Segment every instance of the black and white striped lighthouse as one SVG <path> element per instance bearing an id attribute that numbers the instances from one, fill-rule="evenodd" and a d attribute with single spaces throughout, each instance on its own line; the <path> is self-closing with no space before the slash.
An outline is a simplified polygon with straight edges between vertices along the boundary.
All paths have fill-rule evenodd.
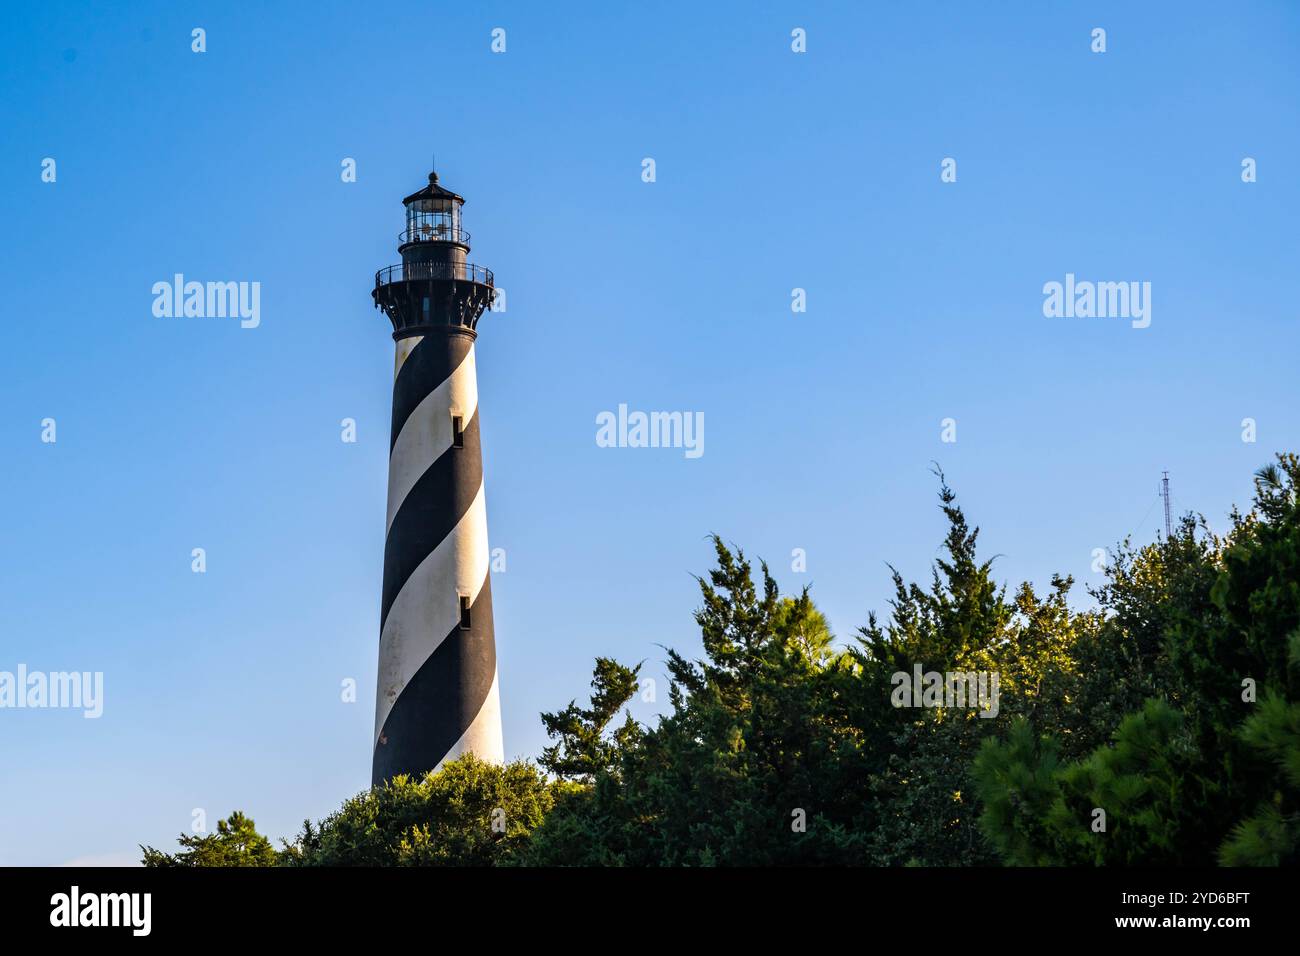
<path id="1" fill-rule="evenodd" d="M 420 775 L 468 751 L 494 763 L 504 760 L 489 574 L 489 558 L 475 368 L 476 324 L 495 294 L 491 271 L 468 263 L 469 235 L 460 227 L 463 198 L 441 186 L 432 172 L 427 186 L 405 198 L 406 226 L 398 239 L 402 263 L 377 272 L 373 300 L 392 322 L 396 346 L 372 784 L 377 785 L 399 773 Z"/>

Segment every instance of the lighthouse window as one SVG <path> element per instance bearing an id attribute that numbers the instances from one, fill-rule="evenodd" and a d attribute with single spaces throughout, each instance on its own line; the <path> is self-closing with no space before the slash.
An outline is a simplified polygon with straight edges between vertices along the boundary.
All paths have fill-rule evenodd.
<path id="1" fill-rule="evenodd" d="M 426 325 L 429 321 L 430 302 L 429 297 L 423 297 L 422 309 L 423 313 L 423 319 Z"/>
<path id="2" fill-rule="evenodd" d="M 459 203 L 444 199 L 414 201 L 406 207 L 407 230 L 404 237 L 405 241 L 455 240 L 459 237 L 460 219 Z"/>
<path id="3" fill-rule="evenodd" d="M 464 448 L 463 420 L 461 416 L 453 416 L 452 420 L 453 428 L 453 447 L 458 448 Z"/>
<path id="4" fill-rule="evenodd" d="M 459 596 L 460 608 L 460 629 L 467 630 L 471 629 L 471 617 L 470 600 L 468 596 L 463 594 Z"/>

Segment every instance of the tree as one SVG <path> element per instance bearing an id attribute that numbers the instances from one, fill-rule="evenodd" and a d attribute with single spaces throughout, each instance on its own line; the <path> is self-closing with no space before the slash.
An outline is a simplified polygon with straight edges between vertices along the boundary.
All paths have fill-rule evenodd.
<path id="1" fill-rule="evenodd" d="M 641 664 L 629 669 L 608 658 L 598 658 L 592 682 L 593 692 L 590 708 L 579 708 L 574 700 L 561 712 L 540 714 L 549 737 L 560 739 L 561 743 L 545 748 L 540 763 L 546 769 L 562 778 L 589 783 L 601 772 L 615 772 L 618 753 L 636 745 L 641 730 L 629 713 L 623 724 L 606 740 L 605 729 L 635 692 Z"/>
<path id="2" fill-rule="evenodd" d="M 1300 861 L 1300 459 L 1284 454 L 1257 475 L 1254 503 L 1222 539 L 1210 533 L 1203 519 L 1186 516 L 1175 533 L 1143 547 L 1122 541 L 1089 610 L 1070 607 L 1071 578 L 1053 575 L 1048 588 L 1002 586 L 941 472 L 939 497 L 948 530 L 927 584 L 908 582 L 892 567 L 893 598 L 883 621 L 872 614 L 848 647 L 839 647 L 807 589 L 783 596 L 768 570 L 714 536 L 715 567 L 699 580 L 701 658 L 667 650 L 670 713 L 643 727 L 626 712 L 642 668 L 597 658 L 589 702 L 540 715 L 551 741 L 539 764 L 488 765 L 469 754 L 420 779 L 402 777 L 353 798 L 319 824 L 309 821 L 277 857 L 286 865 L 953 865 L 1004 862 L 1019 865 L 1282 865 Z M 238 811 L 207 837 L 184 837 L 175 856 L 142 846 L 147 866 L 272 865 L 278 855 Z M 918 667 L 927 672 L 975 674 L 997 679 L 997 713 L 951 698 L 898 707 L 892 691 Z"/>
<path id="3" fill-rule="evenodd" d="M 1224 553 L 1224 570 L 1214 585 L 1213 599 L 1223 612 L 1225 634 L 1215 636 L 1207 649 L 1216 655 L 1216 664 L 1207 669 L 1223 699 L 1219 712 L 1238 713 L 1247 681 L 1254 681 L 1261 695 L 1235 733 L 1236 740 L 1265 768 L 1248 795 L 1250 814 L 1235 825 L 1220 850 L 1219 860 L 1226 865 L 1294 865 L 1300 861 L 1300 500 L 1300 458 L 1288 453 L 1256 474 L 1256 502 L 1251 516 L 1234 515 L 1234 545 Z M 1235 636 L 1238 648 L 1229 644 Z"/>
<path id="4" fill-rule="evenodd" d="M 996 862 L 996 848 L 982 835 L 971 764 L 982 742 L 1018 713 L 1043 730 L 1068 730 L 1069 695 L 1079 677 L 1073 647 L 1100 626 L 1096 613 L 1074 614 L 1067 603 L 1071 580 L 1055 577 L 1045 598 L 1023 584 L 1012 601 L 992 577 L 992 561 L 978 558 L 978 529 L 971 528 L 942 474 L 937 472 L 948 531 L 928 587 L 906 582 L 893 568 L 894 595 L 886 623 L 871 616 L 852 647 L 836 649 L 829 626 L 807 592 L 782 597 L 765 564 L 757 577 L 743 553 L 714 538 L 717 566 L 700 582 L 702 605 L 695 614 L 705 656 L 697 661 L 668 650 L 671 712 L 653 727 L 639 728 L 629 717 L 615 730 L 614 719 L 633 692 L 636 672 L 607 659 L 597 660 L 592 704 L 542 716 L 554 742 L 542 761 L 547 768 L 581 786 L 535 832 L 523 860 L 539 863 L 652 865 L 881 864 L 945 865 Z M 1000 681 L 1001 721 L 981 718 L 969 707 L 896 708 L 890 701 L 896 673 L 911 674 L 915 664 L 929 671 L 992 672 Z"/>
<path id="5" fill-rule="evenodd" d="M 141 845 L 143 855 L 142 864 L 147 867 L 260 867 L 277 865 L 277 854 L 268 840 L 256 831 L 254 821 L 236 809 L 227 819 L 218 821 L 216 833 L 197 836 L 180 834 L 178 841 L 183 849 L 174 855 Z"/>
<path id="6" fill-rule="evenodd" d="M 544 864 L 688 865 L 849 862 L 860 858 L 860 840 L 849 835 L 854 816 L 863 812 L 862 802 L 844 788 L 846 765 L 858 761 L 860 737 L 844 720 L 845 702 L 834 694 L 833 685 L 850 679 L 852 657 L 831 647 L 829 629 L 806 592 L 784 599 L 765 565 L 757 583 L 749 560 L 714 537 L 717 567 L 700 581 L 702 604 L 695 616 L 701 630 L 704 658 L 694 661 L 668 650 L 672 712 L 652 728 L 639 728 L 629 720 L 612 732 L 613 719 L 632 694 L 634 670 L 597 660 L 592 706 L 543 716 L 555 743 L 544 758 L 547 767 L 584 787 L 561 803 L 534 834 L 525 862 Z"/>
<path id="7" fill-rule="evenodd" d="M 1178 534 L 1120 560 L 1099 596 L 1108 615 L 1097 634 L 1105 658 L 1129 666 L 1131 673 L 1105 690 L 1108 673 L 1081 681 L 1080 701 L 1106 700 L 1103 722 L 1138 693 L 1148 694 L 1147 701 L 1121 719 L 1112 740 L 1067 763 L 1057 764 L 1058 743 L 1050 738 L 1033 743 L 1019 727 L 1005 743 L 986 743 L 974 768 L 985 805 L 983 828 L 1009 862 L 1125 864 L 1295 864 L 1300 843 L 1300 591 L 1300 513 L 1296 499 L 1300 463 L 1294 455 L 1280 455 L 1277 464 L 1257 473 L 1255 504 L 1248 514 L 1233 513 L 1233 529 L 1222 542 L 1205 533 L 1203 520 L 1184 519 Z M 1089 828 L 1087 818 L 1100 809 L 1106 812 L 1106 831 Z"/>
<path id="8" fill-rule="evenodd" d="M 518 761 L 500 766 L 466 754 L 417 780 L 401 774 L 382 785 L 351 798 L 317 826 L 306 820 L 297 838 L 286 846 L 282 858 L 285 865 L 308 866 L 488 866 L 506 863 L 527 841 L 529 832 L 541 822 L 565 787 L 548 781 L 530 762 Z"/>

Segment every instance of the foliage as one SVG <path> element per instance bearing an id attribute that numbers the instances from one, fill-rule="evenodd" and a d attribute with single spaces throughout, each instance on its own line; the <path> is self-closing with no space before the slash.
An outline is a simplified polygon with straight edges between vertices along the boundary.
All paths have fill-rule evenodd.
<path id="1" fill-rule="evenodd" d="M 928 587 L 907 583 L 895 569 L 889 621 L 870 619 L 851 648 L 839 649 L 807 592 L 782 598 L 765 564 L 757 581 L 745 555 L 714 538 L 717 566 L 701 584 L 702 606 L 696 615 L 705 657 L 695 661 L 668 651 L 671 712 L 653 728 L 608 730 L 613 716 L 631 696 L 629 671 L 621 671 L 622 695 L 608 695 L 617 664 L 598 660 L 592 708 L 543 716 L 554 739 L 543 765 L 587 786 L 536 830 L 523 859 L 529 863 L 659 865 L 867 864 L 951 865 L 996 862 L 995 849 L 980 832 L 971 763 L 981 743 L 1006 721 L 981 719 L 969 708 L 896 709 L 889 701 L 893 675 L 920 665 L 927 671 L 997 671 L 1002 713 L 1021 714 L 1052 730 L 1066 726 L 1064 694 L 1076 671 L 1070 653 L 1082 633 L 1095 637 L 1097 615 L 1073 615 L 1067 603 L 1071 580 L 1054 577 L 1049 595 L 1041 598 L 1025 583 L 1011 601 L 992 578 L 992 562 L 977 557 L 978 529 L 971 529 L 941 473 L 940 504 L 949 529 Z"/>
<path id="2" fill-rule="evenodd" d="M 1143 546 L 1120 542 L 1088 609 L 1071 606 L 1072 579 L 1053 575 L 1047 587 L 1000 585 L 948 483 L 937 471 L 946 535 L 926 584 L 910 582 L 891 567 L 893 594 L 884 620 L 872 614 L 847 645 L 840 645 L 806 589 L 783 596 L 765 563 L 756 570 L 743 552 L 713 537 L 716 565 L 700 583 L 700 657 L 667 650 L 669 712 L 647 727 L 626 712 L 642 670 L 602 656 L 595 661 L 590 701 L 540 715 L 551 741 L 539 762 L 494 766 L 467 755 L 418 780 L 402 777 L 353 798 L 316 826 L 309 821 L 277 857 L 283 865 L 583 865 L 598 866 L 839 865 L 1295 865 L 1300 847 L 1300 459 L 1283 455 L 1257 474 L 1254 504 L 1221 539 L 1193 515 L 1181 520 L 1174 534 Z M 278 855 L 238 812 L 209 837 L 184 837 L 175 857 L 143 847 L 148 866 L 270 865 Z M 997 710 L 941 697 L 908 707 L 893 692 L 919 672 L 978 674 L 997 679 Z"/>
<path id="3" fill-rule="evenodd" d="M 286 845 L 282 861 L 289 866 L 357 866 L 409 865 L 428 866 L 487 866 L 505 863 L 526 843 L 529 833 L 554 806 L 556 796 L 565 786 L 548 781 L 533 765 L 519 760 L 500 767 L 467 754 L 416 780 L 401 774 L 383 785 L 357 795 L 316 826 L 307 820 L 295 841 Z"/>
<path id="4" fill-rule="evenodd" d="M 1149 699 L 1121 721 L 1113 739 L 1067 763 L 1057 763 L 1060 746 L 1054 739 L 1032 741 L 1023 727 L 1014 727 L 1005 742 L 986 742 L 974 766 L 984 804 L 983 829 L 1009 862 L 1024 864 L 1179 864 L 1276 865 L 1296 862 L 1300 835 L 1300 523 L 1296 497 L 1300 464 L 1295 455 L 1280 455 L 1277 464 L 1257 473 L 1255 505 L 1250 514 L 1233 513 L 1233 529 L 1222 542 L 1205 533 L 1203 523 L 1185 519 L 1177 536 L 1123 556 L 1098 596 L 1109 615 L 1098 632 L 1098 645 L 1082 644 L 1080 659 L 1104 664 L 1096 679 L 1082 681 L 1078 701 L 1105 703 L 1106 717 L 1141 694 Z M 1106 811 L 1108 830 L 1096 834 L 1084 825 L 1096 808 Z"/>
<path id="5" fill-rule="evenodd" d="M 276 852 L 268 840 L 256 831 L 254 821 L 236 809 L 227 819 L 218 821 L 216 833 L 194 836 L 182 834 L 177 839 L 182 848 L 177 854 L 170 854 L 142 845 L 143 865 L 147 867 L 251 867 L 274 866 L 277 861 Z"/>

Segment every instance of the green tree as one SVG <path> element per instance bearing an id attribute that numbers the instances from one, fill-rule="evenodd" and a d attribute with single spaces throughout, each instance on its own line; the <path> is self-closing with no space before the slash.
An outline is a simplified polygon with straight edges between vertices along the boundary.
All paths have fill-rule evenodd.
<path id="1" fill-rule="evenodd" d="M 506 863 L 527 841 L 529 833 L 551 810 L 564 785 L 550 782 L 530 763 L 519 761 L 500 766 L 467 754 L 416 780 L 402 775 L 346 801 L 340 809 L 316 825 L 306 820 L 298 836 L 281 854 L 285 865 L 310 866 L 488 866 Z"/>
<path id="2" fill-rule="evenodd" d="M 172 855 L 147 846 L 140 846 L 143 854 L 142 864 L 147 867 L 260 867 L 277 865 L 277 854 L 267 838 L 257 832 L 253 821 L 237 809 L 227 819 L 218 821 L 216 833 L 198 836 L 180 835 L 177 840 L 183 849 Z"/>
<path id="3" fill-rule="evenodd" d="M 641 664 L 629 669 L 608 658 L 597 658 L 592 684 L 593 690 L 590 708 L 580 708 L 574 700 L 561 712 L 540 714 L 548 735 L 563 742 L 544 749 L 540 763 L 546 769 L 563 778 L 591 783 L 599 772 L 615 772 L 618 754 L 635 746 L 640 737 L 640 728 L 629 713 L 621 726 L 607 736 L 606 731 L 613 718 L 635 693 Z"/>
<path id="4" fill-rule="evenodd" d="M 1258 473 L 1254 506 L 1249 514 L 1233 513 L 1233 529 L 1222 542 L 1207 534 L 1202 521 L 1184 519 L 1179 534 L 1135 552 L 1118 562 L 1099 597 L 1107 616 L 1081 655 L 1087 677 L 1079 682 L 1078 701 L 1099 704 L 1092 729 L 1110 722 L 1118 709 L 1143 694 L 1148 700 L 1119 721 L 1112 740 L 1070 762 L 1057 763 L 1060 746 L 1054 739 L 1034 741 L 1018 727 L 1005 743 L 986 743 L 974 766 L 984 804 L 983 828 L 1010 863 L 1121 864 L 1275 864 L 1296 862 L 1300 831 L 1300 711 L 1296 701 L 1300 671 L 1300 519 L 1296 499 L 1300 463 L 1294 455 L 1280 455 L 1277 464 Z M 1087 823 L 1097 807 L 1107 812 L 1108 829 L 1096 833 Z M 1085 665 L 1110 660 L 1096 674 Z"/>
<path id="5" fill-rule="evenodd" d="M 921 665 L 926 671 L 993 671 L 1000 677 L 1000 705 L 1006 715 L 1023 714 L 1046 730 L 1064 728 L 1077 668 L 1071 654 L 1076 641 L 1099 626 L 1096 614 L 1075 615 L 1068 606 L 1069 579 L 1055 578 L 1045 598 L 1023 584 L 1012 602 L 992 577 L 992 561 L 978 558 L 977 537 L 940 473 L 940 507 L 949 526 L 928 587 L 907 583 L 896 570 L 888 622 L 871 617 L 850 649 L 836 649 L 828 624 L 807 593 L 782 597 L 765 564 L 757 577 L 745 555 L 714 538 L 717 566 L 700 582 L 702 605 L 696 613 L 704 655 L 699 661 L 668 650 L 671 712 L 649 729 L 614 721 L 635 687 L 635 671 L 598 659 L 591 706 L 542 716 L 554 742 L 543 759 L 544 767 L 581 785 L 535 832 L 523 859 L 538 863 L 651 865 L 910 864 L 947 865 L 994 862 L 998 856 L 981 831 L 971 764 L 982 742 L 1007 721 L 978 718 L 971 708 L 896 709 L 891 703 L 894 674 Z"/>
<path id="6" fill-rule="evenodd" d="M 978 824 L 981 811 L 971 765 L 983 741 L 1000 732 L 1016 716 L 1024 717 L 1038 730 L 1062 731 L 1072 711 L 1070 696 L 1079 677 L 1073 647 L 1097 626 L 1095 615 L 1072 613 L 1067 600 L 1073 580 L 1053 575 L 1050 591 L 1042 598 L 1028 582 L 1019 586 L 1012 601 L 993 578 L 992 561 L 978 558 L 978 528 L 971 528 L 940 471 L 940 505 L 949 525 L 940 559 L 935 562 L 928 587 L 907 583 L 893 570 L 894 593 L 887 624 L 872 618 L 860 634 L 864 652 L 860 691 L 879 707 L 893 672 L 911 673 L 918 664 L 925 672 L 984 672 L 998 680 L 998 707 L 995 719 L 964 708 L 887 709 L 875 719 L 883 730 L 883 768 L 872 776 L 869 795 L 877 822 L 868 838 L 873 862 L 887 865 L 931 865 L 988 864 L 998 859 Z"/>
<path id="7" fill-rule="evenodd" d="M 1260 695 L 1234 736 L 1263 769 L 1248 797 L 1249 815 L 1236 824 L 1220 849 L 1220 861 L 1227 865 L 1294 865 L 1300 861 L 1300 501 L 1300 458 L 1290 453 L 1256 474 L 1256 502 L 1251 516 L 1235 515 L 1234 545 L 1224 553 L 1224 570 L 1214 585 L 1213 598 L 1223 612 L 1223 632 L 1207 642 L 1215 663 L 1203 669 L 1189 667 L 1194 674 L 1206 673 L 1222 695 L 1221 711 L 1230 716 L 1240 710 L 1243 684 L 1253 680 Z"/>
<path id="8" fill-rule="evenodd" d="M 526 862 L 550 864 L 689 865 L 848 862 L 860 859 L 851 822 L 863 812 L 862 801 L 841 786 L 849 776 L 844 764 L 858 762 L 860 735 L 845 722 L 845 702 L 835 699 L 833 684 L 848 681 L 855 665 L 850 655 L 833 650 L 827 624 L 806 593 L 783 599 L 765 565 L 757 583 L 749 560 L 714 537 L 717 567 L 700 581 L 702 606 L 696 613 L 705 655 L 698 661 L 668 650 L 671 712 L 654 727 L 632 729 L 630 718 L 615 732 L 612 719 L 632 695 L 634 671 L 603 660 L 597 662 L 592 706 L 543 717 L 555 741 L 544 760 L 548 768 L 586 786 L 558 806 L 533 836 Z"/>
<path id="9" fill-rule="evenodd" d="M 626 712 L 642 668 L 597 658 L 589 703 L 541 715 L 551 741 L 539 764 L 490 765 L 467 755 L 418 780 L 402 777 L 351 799 L 318 825 L 308 821 L 277 858 L 287 865 L 955 865 L 1001 861 L 1021 865 L 1280 865 L 1300 861 L 1300 459 L 1284 454 L 1257 474 L 1254 504 L 1221 540 L 1189 515 L 1170 536 L 1144 546 L 1122 541 L 1089 610 L 1070 607 L 1071 578 L 1054 575 L 1045 591 L 1024 582 L 1007 595 L 941 472 L 939 495 L 948 530 L 927 584 L 909 583 L 892 567 L 893 598 L 883 621 L 872 614 L 848 647 L 840 647 L 807 590 L 783 596 L 767 568 L 714 537 L 716 565 L 700 583 L 700 659 L 667 650 L 670 713 L 643 727 Z M 208 837 L 183 837 L 175 856 L 142 846 L 147 866 L 272 865 L 277 855 L 243 815 L 236 812 Z M 997 718 L 960 705 L 894 707 L 895 676 L 925 672 L 987 673 L 998 680 Z"/>

